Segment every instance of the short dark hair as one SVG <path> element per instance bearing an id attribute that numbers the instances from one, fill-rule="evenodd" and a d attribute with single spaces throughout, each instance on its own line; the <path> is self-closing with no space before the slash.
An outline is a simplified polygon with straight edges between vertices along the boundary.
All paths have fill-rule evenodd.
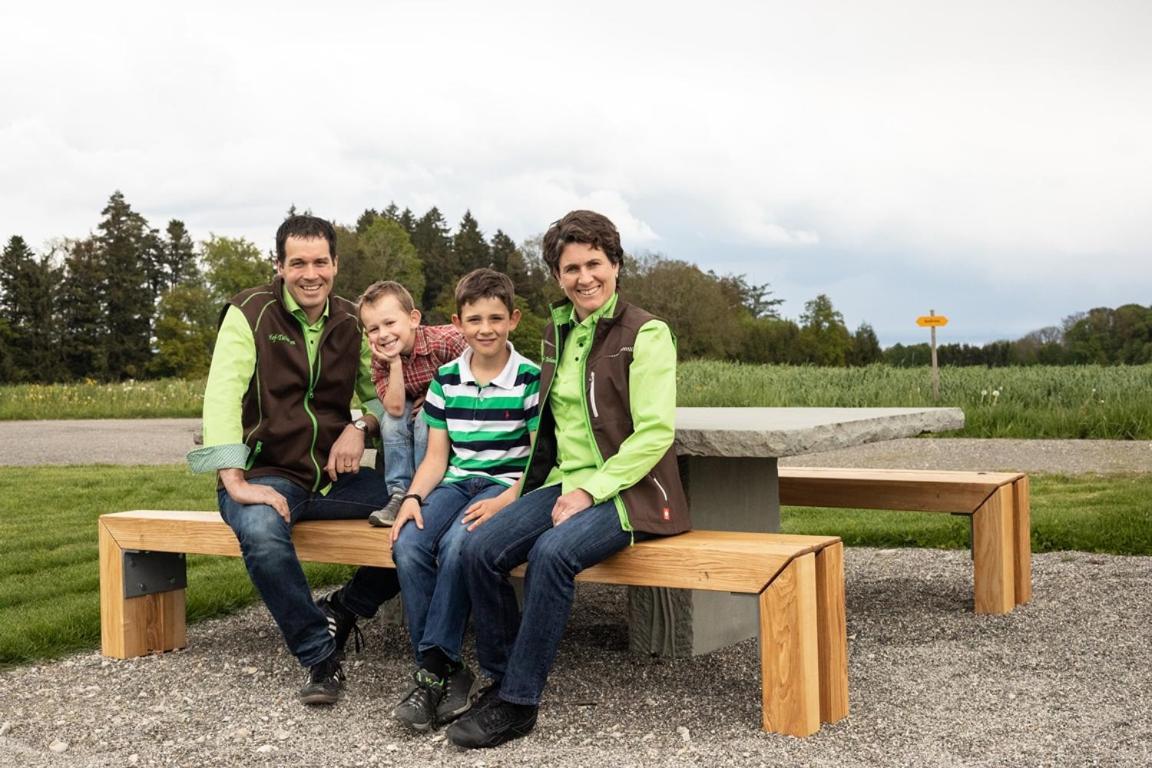
<path id="1" fill-rule="evenodd" d="M 321 238 L 327 241 L 330 255 L 336 261 L 336 233 L 332 224 L 324 219 L 310 215 L 292 215 L 283 221 L 276 233 L 276 256 L 278 264 L 283 264 L 285 257 L 285 245 L 288 238 L 293 237 L 305 239 Z"/>
<path id="2" fill-rule="evenodd" d="M 507 307 L 510 316 L 515 309 L 515 292 L 513 282 L 507 275 L 490 268 L 477 268 L 459 279 L 455 290 L 456 314 L 462 312 L 464 305 L 474 302 L 482 298 L 491 298 L 500 300 Z"/>
<path id="3" fill-rule="evenodd" d="M 551 224 L 544 235 L 542 244 L 543 258 L 554 276 L 558 276 L 560 257 L 566 245 L 574 242 L 588 245 L 603 252 L 613 265 L 622 265 L 624 255 L 617 228 L 606 216 L 589 210 L 574 210 Z"/>
<path id="4" fill-rule="evenodd" d="M 358 307 L 374 304 L 386 296 L 393 296 L 404 311 L 411 313 L 415 308 L 415 304 L 411 294 L 401 283 L 394 281 L 377 281 L 369 286 L 361 295 L 358 300 Z"/>

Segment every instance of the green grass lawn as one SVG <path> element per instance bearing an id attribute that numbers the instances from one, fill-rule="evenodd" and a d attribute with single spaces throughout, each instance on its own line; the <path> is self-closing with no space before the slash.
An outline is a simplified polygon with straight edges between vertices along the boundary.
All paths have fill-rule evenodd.
<path id="1" fill-rule="evenodd" d="M 153 467 L 103 466 L 0 468 L 0 665 L 18 664 L 99 646 L 98 560 L 96 518 L 102 513 L 132 509 L 215 509 L 215 493 L 212 478 L 193 475 L 180 465 Z M 1032 538 L 1034 551 L 1074 550 L 1133 555 L 1152 555 L 1152 475 L 1078 477 L 1034 476 L 1032 482 Z M 795 533 L 839 534 L 849 546 L 964 548 L 968 546 L 968 518 L 922 513 L 784 508 L 784 530 Z M 189 560 L 188 614 L 191 620 L 228 613 L 257 599 L 239 558 L 191 556 Z M 305 566 L 313 585 L 340 583 L 352 572 L 348 566 L 309 564 Z"/>

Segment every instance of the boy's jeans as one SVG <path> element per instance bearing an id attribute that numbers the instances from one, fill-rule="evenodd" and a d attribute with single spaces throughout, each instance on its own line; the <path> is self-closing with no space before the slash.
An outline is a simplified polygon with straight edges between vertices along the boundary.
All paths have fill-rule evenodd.
<path id="1" fill-rule="evenodd" d="M 403 527 L 392 550 L 414 653 L 418 663 L 422 661 L 424 653 L 436 646 L 455 662 L 459 662 L 462 642 L 470 609 L 467 590 L 461 565 L 460 550 L 465 540 L 490 523 L 491 519 L 470 533 L 460 520 L 475 502 L 497 496 L 505 490 L 504 486 L 488 478 L 470 478 L 465 480 L 441 484 L 430 493 L 421 512 L 424 526 L 422 530 L 410 521 Z"/>
<path id="2" fill-rule="evenodd" d="M 380 423 L 382 472 L 389 492 L 402 491 L 406 492 L 411 484 L 415 469 L 422 461 L 426 451 L 428 439 L 428 426 L 421 413 L 417 413 L 415 419 L 412 418 L 412 401 L 406 399 L 404 413 L 397 417 L 385 412 Z M 388 502 L 386 494 L 381 504 Z"/>
<path id="3" fill-rule="evenodd" d="M 500 699 L 517 704 L 538 704 L 570 614 L 576 574 L 630 545 L 630 532 L 622 530 L 615 506 L 610 500 L 581 511 L 558 526 L 552 524 L 551 511 L 562 490 L 559 484 L 535 490 L 508 505 L 467 537 L 462 552 L 464 576 L 472 606 L 478 660 L 483 671 L 499 683 Z M 528 563 L 524 589 L 524 606 L 522 619 L 507 572 L 523 562 Z M 653 537 L 649 534 L 635 532 L 636 541 Z"/>
<path id="4" fill-rule="evenodd" d="M 328 657 L 335 648 L 325 615 L 316 605 L 292 543 L 290 527 L 271 506 L 263 505 L 246 505 L 235 502 L 224 489 L 219 489 L 218 500 L 221 516 L 236 534 L 249 575 L 281 631 L 289 649 L 305 667 L 311 667 Z M 362 468 L 358 473 L 341 475 L 326 496 L 311 492 L 282 477 L 270 476 L 252 478 L 249 482 L 272 487 L 285 497 L 294 523 L 303 520 L 365 518 L 387 498 L 382 475 Z M 398 593 L 398 581 L 392 568 L 360 567 L 341 595 L 344 606 L 363 618 L 370 618 L 384 601 Z"/>

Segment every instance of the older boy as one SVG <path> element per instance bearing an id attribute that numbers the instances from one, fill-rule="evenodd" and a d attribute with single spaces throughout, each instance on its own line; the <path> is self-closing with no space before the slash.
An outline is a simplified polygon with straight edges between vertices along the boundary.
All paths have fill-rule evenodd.
<path id="1" fill-rule="evenodd" d="M 514 499 L 538 422 L 539 367 L 516 352 L 507 337 L 519 322 L 511 279 L 500 273 L 483 267 L 461 278 L 455 292 L 457 311 L 451 321 L 463 334 L 468 347 L 459 358 L 441 367 L 432 379 L 422 415 L 429 428 L 427 452 L 403 501 L 392 531 L 393 551 L 417 664 L 414 686 L 392 712 L 395 719 L 416 730 L 425 730 L 458 717 L 470 707 L 476 678 L 461 661 L 461 647 L 470 605 L 460 566 L 459 549 L 467 536 Z"/>
<path id="2" fill-rule="evenodd" d="M 386 505 L 372 514 L 368 521 L 375 526 L 392 526 L 403 498 L 424 455 L 429 432 L 419 415 L 429 384 L 437 368 L 462 354 L 465 347 L 464 339 L 453 325 L 421 326 L 421 312 L 416 309 L 411 295 L 403 285 L 393 281 L 380 281 L 370 286 L 360 298 L 359 313 L 372 349 L 372 378 L 383 409 L 380 425 L 384 477 L 389 491 Z"/>

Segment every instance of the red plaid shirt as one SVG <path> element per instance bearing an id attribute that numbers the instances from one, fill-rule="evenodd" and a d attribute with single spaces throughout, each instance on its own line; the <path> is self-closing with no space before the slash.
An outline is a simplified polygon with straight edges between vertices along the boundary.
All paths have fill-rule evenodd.
<path id="1" fill-rule="evenodd" d="M 415 330 L 414 346 L 410 355 L 402 360 L 403 376 L 406 398 L 421 404 L 434 374 L 440 366 L 460 356 L 467 345 L 463 335 L 451 324 L 436 326 L 418 326 Z M 391 364 L 380 363 L 373 359 L 372 366 L 372 379 L 379 397 L 383 401 L 387 392 Z"/>

